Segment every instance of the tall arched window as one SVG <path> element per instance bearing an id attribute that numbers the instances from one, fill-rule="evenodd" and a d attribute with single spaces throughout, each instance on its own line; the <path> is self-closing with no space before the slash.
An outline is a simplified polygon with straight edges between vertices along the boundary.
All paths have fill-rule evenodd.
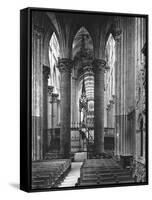
<path id="1" fill-rule="evenodd" d="M 53 86 L 54 88 L 54 93 L 56 93 L 60 95 L 60 74 L 58 68 L 57 69 L 58 58 L 60 54 L 60 50 L 58 41 L 56 36 L 54 32 L 50 40 L 49 47 L 49 53 L 50 69 L 50 76 L 49 85 Z"/>
<path id="2" fill-rule="evenodd" d="M 108 40 L 106 44 L 106 61 L 109 68 L 109 69 L 106 73 L 106 84 L 108 92 L 108 96 L 109 100 L 112 100 L 112 96 L 115 95 L 115 41 L 112 35 L 113 34 L 110 34 Z"/>
<path id="3" fill-rule="evenodd" d="M 115 89 L 115 41 L 112 35 L 113 34 L 110 34 L 106 44 L 106 49 L 105 53 L 106 57 L 106 61 L 108 68 L 108 69 L 105 74 L 105 114 L 107 111 L 107 117 L 105 125 L 106 126 L 110 128 L 114 128 L 114 114 L 115 110 L 114 107 Z"/>
<path id="4" fill-rule="evenodd" d="M 53 132 L 50 134 L 55 134 L 56 128 L 59 126 L 60 122 L 60 73 L 58 67 L 57 69 L 58 59 L 60 55 L 60 49 L 58 41 L 56 36 L 55 33 L 53 33 L 49 43 L 49 53 L 50 71 L 50 77 L 48 83 L 48 85 L 53 87 L 53 90 L 51 94 L 48 99 L 48 128 L 52 128 Z M 53 141 L 52 142 L 53 144 Z"/>

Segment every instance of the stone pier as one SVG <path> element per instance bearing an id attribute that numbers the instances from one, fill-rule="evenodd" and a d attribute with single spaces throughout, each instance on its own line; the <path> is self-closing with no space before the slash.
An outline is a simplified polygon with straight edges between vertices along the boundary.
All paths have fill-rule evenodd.
<path id="1" fill-rule="evenodd" d="M 103 60 L 99 59 L 95 59 L 93 62 L 94 78 L 94 116 L 94 138 L 95 152 L 96 154 L 100 154 L 104 152 L 104 74 L 106 62 Z"/>
<path id="2" fill-rule="evenodd" d="M 70 154 L 71 147 L 70 143 L 71 139 L 70 134 L 71 114 L 71 76 L 72 60 L 71 60 L 67 58 L 61 58 L 63 59 L 59 59 L 58 67 L 61 75 L 61 86 L 60 91 L 61 97 L 61 101 L 60 120 L 61 125 L 60 132 L 60 153 L 63 154 L 64 159 L 65 158 L 68 158 Z"/>

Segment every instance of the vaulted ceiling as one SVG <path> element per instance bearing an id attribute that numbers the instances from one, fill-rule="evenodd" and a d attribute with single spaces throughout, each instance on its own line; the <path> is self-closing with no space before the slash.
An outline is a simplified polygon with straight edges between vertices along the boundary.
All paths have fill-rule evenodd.
<path id="1" fill-rule="evenodd" d="M 59 41 L 60 46 L 62 53 L 61 57 L 72 57 L 72 47 L 74 47 L 74 55 L 76 54 L 78 49 L 77 47 L 81 41 L 82 35 L 82 34 L 86 35 L 84 40 L 88 40 L 88 45 L 90 45 L 90 47 L 89 48 L 94 45 L 95 56 L 97 57 L 101 55 L 103 52 L 102 48 L 104 48 L 104 44 L 106 36 L 113 22 L 114 17 L 106 15 L 88 14 L 69 12 L 70 13 L 60 12 L 61 13 L 55 12 L 47 12 L 47 16 L 48 16 L 50 20 L 50 24 L 54 30 L 56 34 Z"/>
<path id="2" fill-rule="evenodd" d="M 72 54 L 73 60 L 76 57 L 80 58 L 78 57 L 85 52 L 92 54 L 93 54 L 93 42 L 91 37 L 90 34 L 85 27 L 81 27 L 78 31 L 73 41 L 72 50 Z"/>

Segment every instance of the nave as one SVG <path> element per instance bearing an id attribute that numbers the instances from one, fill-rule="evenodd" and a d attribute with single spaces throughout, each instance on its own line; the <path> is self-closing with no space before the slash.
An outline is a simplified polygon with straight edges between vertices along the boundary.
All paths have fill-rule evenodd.
<path id="1" fill-rule="evenodd" d="M 122 183 L 130 183 L 134 182 L 141 183 L 145 183 L 147 176 L 147 136 L 148 132 L 147 127 L 146 86 L 147 82 L 147 52 L 146 29 L 146 19 L 143 17 L 103 15 L 97 16 L 93 14 L 78 13 L 70 13 L 48 12 L 33 12 L 32 17 L 32 156 L 32 185 L 33 189 L 65 187 L 73 186 L 78 187 L 89 185 L 104 185 Z M 80 168 L 78 162 L 83 163 Z"/>
<path id="2" fill-rule="evenodd" d="M 102 185 L 112 184 L 127 183 L 134 183 L 135 181 L 135 177 L 133 177 L 132 169 L 130 168 L 126 168 L 124 169 L 121 164 L 112 158 L 108 157 L 110 158 L 93 159 L 89 159 L 85 160 L 82 162 L 71 162 L 71 160 L 67 159 L 58 159 L 41 161 L 37 162 L 37 161 L 33 162 L 32 173 L 32 189 L 45 189 L 45 188 L 49 189 L 53 188 L 86 186 L 88 186 L 95 185 L 93 186 Z"/>

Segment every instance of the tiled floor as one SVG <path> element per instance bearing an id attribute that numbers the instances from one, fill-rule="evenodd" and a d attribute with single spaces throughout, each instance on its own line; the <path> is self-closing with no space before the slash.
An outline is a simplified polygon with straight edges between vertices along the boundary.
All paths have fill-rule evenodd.
<path id="1" fill-rule="evenodd" d="M 75 186 L 75 185 L 77 182 L 77 180 L 80 176 L 80 168 L 82 164 L 82 162 L 72 162 L 71 166 L 71 170 L 68 174 L 66 178 L 64 180 L 59 187 L 68 187 Z"/>

